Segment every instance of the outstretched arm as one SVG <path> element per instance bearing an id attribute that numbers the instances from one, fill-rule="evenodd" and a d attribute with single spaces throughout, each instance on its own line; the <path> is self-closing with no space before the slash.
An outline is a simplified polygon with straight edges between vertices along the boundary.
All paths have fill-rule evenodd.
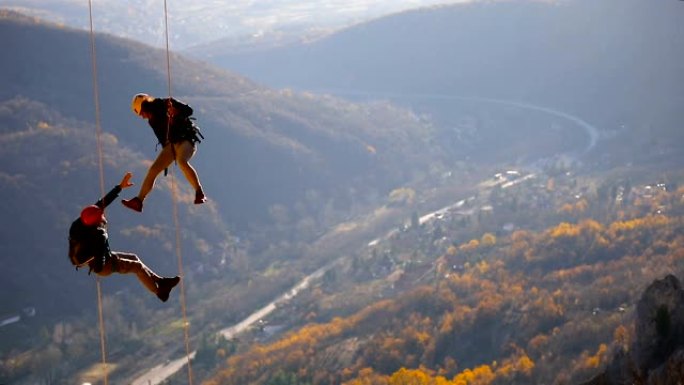
<path id="1" fill-rule="evenodd" d="M 131 172 L 127 172 L 122 179 L 122 180 L 118 186 L 123 190 L 124 189 L 130 187 L 134 185 L 130 180 L 132 178 L 132 174 Z"/>
<path id="2" fill-rule="evenodd" d="M 129 181 L 132 177 L 132 172 L 127 172 L 124 176 L 120 183 L 110 190 L 104 197 L 94 204 L 104 209 L 106 207 L 117 198 L 119 194 L 123 189 L 133 186 L 133 183 Z"/>

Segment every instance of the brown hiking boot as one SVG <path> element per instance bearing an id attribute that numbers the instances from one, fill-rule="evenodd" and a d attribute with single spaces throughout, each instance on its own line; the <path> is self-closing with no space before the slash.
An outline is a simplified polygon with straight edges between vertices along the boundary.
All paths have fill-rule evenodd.
<path id="1" fill-rule="evenodd" d="M 180 276 L 176 276 L 171 278 L 161 278 L 157 283 L 157 296 L 161 301 L 166 302 L 172 289 L 180 282 Z"/>
<path id="2" fill-rule="evenodd" d="M 197 190 L 196 193 L 195 197 L 194 204 L 201 204 L 206 202 L 207 200 L 205 195 L 202 190 Z"/>
<path id="3" fill-rule="evenodd" d="M 143 203 L 141 199 L 137 197 L 127 200 L 125 200 L 125 199 L 121 201 L 124 206 L 128 208 L 138 212 L 142 212 L 143 210 Z"/>

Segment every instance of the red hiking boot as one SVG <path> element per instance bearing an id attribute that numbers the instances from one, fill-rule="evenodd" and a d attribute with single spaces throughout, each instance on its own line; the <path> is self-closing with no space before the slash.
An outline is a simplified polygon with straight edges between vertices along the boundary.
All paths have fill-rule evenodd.
<path id="1" fill-rule="evenodd" d="M 180 276 L 176 276 L 171 278 L 161 278 L 157 283 L 157 296 L 161 301 L 166 302 L 168 299 L 171 291 L 180 281 Z"/>
<path id="2" fill-rule="evenodd" d="M 194 204 L 201 204 L 206 202 L 207 200 L 205 195 L 202 190 L 197 190 L 196 193 L 195 197 Z"/>
<path id="3" fill-rule="evenodd" d="M 127 200 L 122 200 L 122 204 L 126 207 L 133 210 L 138 212 L 142 212 L 143 210 L 143 203 L 141 199 L 137 197 Z"/>

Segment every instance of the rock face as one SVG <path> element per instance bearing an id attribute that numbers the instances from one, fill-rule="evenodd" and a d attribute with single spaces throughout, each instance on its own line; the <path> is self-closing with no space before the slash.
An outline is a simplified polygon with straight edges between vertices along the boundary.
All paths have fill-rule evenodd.
<path id="1" fill-rule="evenodd" d="M 635 325 L 636 339 L 630 348 L 629 352 L 621 351 L 617 352 L 605 371 L 582 385 L 630 385 L 634 384 L 655 385 L 684 385 L 684 291 L 679 280 L 674 275 L 669 275 L 662 279 L 654 281 L 645 291 L 637 304 Z"/>
<path id="2" fill-rule="evenodd" d="M 636 339 L 633 351 L 637 366 L 642 374 L 648 372 L 662 364 L 674 353 L 675 349 L 684 347 L 684 292 L 678 279 L 672 275 L 668 275 L 664 279 L 653 282 L 644 293 L 637 305 L 637 315 L 635 327 L 636 333 Z"/>

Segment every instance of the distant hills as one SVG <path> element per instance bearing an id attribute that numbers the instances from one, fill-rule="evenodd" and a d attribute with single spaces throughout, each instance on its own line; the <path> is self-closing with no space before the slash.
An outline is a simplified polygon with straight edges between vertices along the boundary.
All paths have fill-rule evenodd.
<path id="1" fill-rule="evenodd" d="M 248 0 L 237 0 L 229 3 L 190 0 L 181 2 L 167 2 L 170 30 L 171 47 L 184 48 L 224 38 L 237 47 L 244 46 L 245 42 L 268 45 L 300 40 L 323 34 L 361 20 L 366 20 L 393 12 L 416 7 L 416 2 L 411 0 L 363 0 L 347 3 L 336 0 L 298 0 L 285 2 L 255 2 Z M 94 23 L 98 30 L 119 36 L 134 39 L 156 47 L 164 47 L 163 4 L 151 2 L 103 2 L 92 4 Z M 76 2 L 69 0 L 36 1 L 26 0 L 0 0 L 0 6 L 51 21 L 77 28 L 88 28 L 88 2 Z M 421 0 L 421 5 L 442 3 L 442 0 Z"/>
<path id="2" fill-rule="evenodd" d="M 492 1 L 444 6 L 404 12 L 357 25 L 316 41 L 255 52 L 232 52 L 221 48 L 220 43 L 191 53 L 206 57 L 216 63 L 269 85 L 308 89 L 353 97 L 370 98 L 386 98 L 407 102 L 418 109 L 429 97 L 478 97 L 531 103 L 576 115 L 607 131 L 627 128 L 626 138 L 637 136 L 644 140 L 651 136 L 657 142 L 661 136 L 674 137 L 682 144 L 681 107 L 684 102 L 684 89 L 679 85 L 684 77 L 681 43 L 684 39 L 681 21 L 684 3 L 677 1 L 604 0 L 531 1 Z M 449 114 L 446 106 L 438 114 Z"/>

